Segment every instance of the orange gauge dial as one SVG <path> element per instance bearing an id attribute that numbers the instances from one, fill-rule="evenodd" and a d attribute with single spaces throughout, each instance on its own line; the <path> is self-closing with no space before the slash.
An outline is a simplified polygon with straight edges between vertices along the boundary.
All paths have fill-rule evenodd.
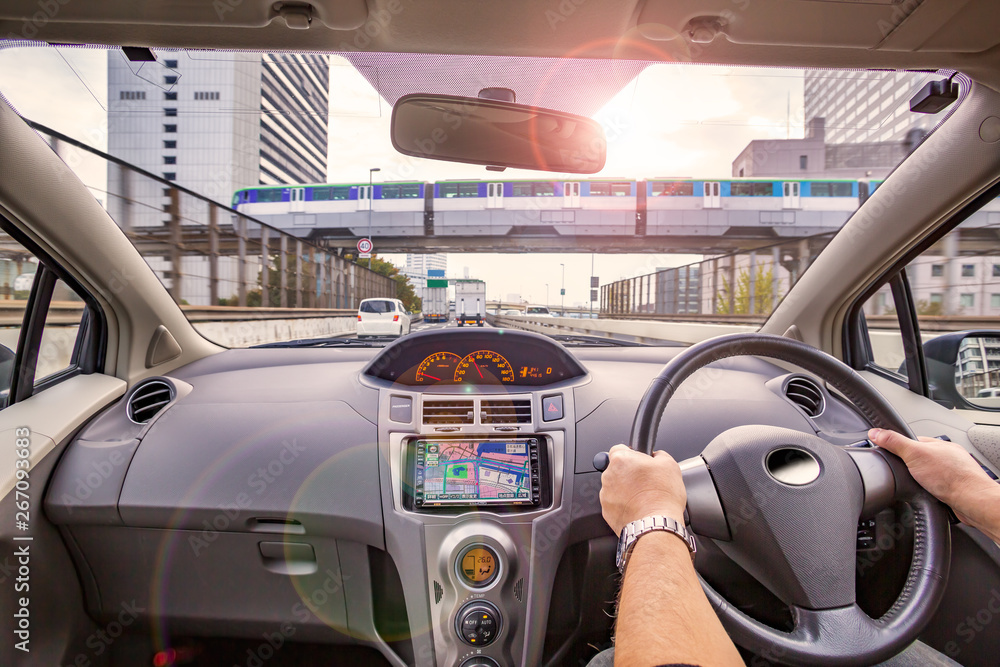
<path id="1" fill-rule="evenodd" d="M 464 382 L 476 384 L 511 383 L 515 381 L 515 375 L 512 366 L 502 355 L 490 350 L 479 350 L 468 355 L 459 362 L 454 373 L 454 382 Z"/>
<path id="2" fill-rule="evenodd" d="M 451 380 L 454 376 L 457 367 L 462 359 L 459 355 L 449 352 L 437 352 L 428 356 L 419 364 L 416 374 L 416 383 L 433 383 Z"/>

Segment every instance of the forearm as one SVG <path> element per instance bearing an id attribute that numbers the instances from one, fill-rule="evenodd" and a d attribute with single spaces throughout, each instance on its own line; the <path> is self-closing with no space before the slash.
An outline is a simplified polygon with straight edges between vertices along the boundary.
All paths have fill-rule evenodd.
<path id="1" fill-rule="evenodd" d="M 687 546 L 674 535 L 663 532 L 655 532 L 642 536 L 636 543 L 627 566 L 618 609 L 615 664 L 640 667 L 676 663 L 709 667 L 744 666 L 743 662 L 699 585 Z"/>
<path id="2" fill-rule="evenodd" d="M 991 480 L 983 489 L 969 492 L 963 500 L 954 503 L 952 507 L 963 521 L 977 528 L 994 541 L 1000 543 L 1000 485 Z"/>

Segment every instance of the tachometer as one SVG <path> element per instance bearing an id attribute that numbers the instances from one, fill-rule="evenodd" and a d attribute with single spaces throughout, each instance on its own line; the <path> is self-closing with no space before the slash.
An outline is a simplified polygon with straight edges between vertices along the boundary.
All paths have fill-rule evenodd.
<path id="1" fill-rule="evenodd" d="M 490 350 L 479 350 L 468 355 L 459 362 L 455 370 L 454 377 L 454 382 L 467 382 L 475 384 L 503 383 L 514 382 L 515 378 L 513 369 L 507 360 L 502 355 Z"/>
<path id="2" fill-rule="evenodd" d="M 416 382 L 421 383 L 430 383 L 450 380 L 454 375 L 457 366 L 462 359 L 459 355 L 449 352 L 437 352 L 426 357 L 419 365 L 416 372 Z"/>

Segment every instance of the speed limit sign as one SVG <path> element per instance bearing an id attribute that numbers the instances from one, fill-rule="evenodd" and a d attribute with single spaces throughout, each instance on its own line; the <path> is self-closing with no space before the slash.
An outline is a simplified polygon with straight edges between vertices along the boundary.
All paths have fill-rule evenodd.
<path id="1" fill-rule="evenodd" d="M 372 241 L 368 238 L 363 238 L 358 241 L 357 245 L 357 249 L 360 254 L 363 258 L 368 258 L 373 248 Z"/>

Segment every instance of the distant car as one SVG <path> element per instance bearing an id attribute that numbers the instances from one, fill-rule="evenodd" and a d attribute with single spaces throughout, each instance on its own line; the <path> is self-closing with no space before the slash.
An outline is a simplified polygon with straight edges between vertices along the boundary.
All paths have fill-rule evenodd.
<path id="1" fill-rule="evenodd" d="M 524 315 L 535 316 L 540 316 L 551 317 L 552 314 L 548 308 L 544 306 L 528 306 L 525 311 Z"/>
<path id="2" fill-rule="evenodd" d="M 400 299 L 376 298 L 363 299 L 359 307 L 357 321 L 357 334 L 358 338 L 373 336 L 401 336 L 410 332 L 410 316 Z"/>

